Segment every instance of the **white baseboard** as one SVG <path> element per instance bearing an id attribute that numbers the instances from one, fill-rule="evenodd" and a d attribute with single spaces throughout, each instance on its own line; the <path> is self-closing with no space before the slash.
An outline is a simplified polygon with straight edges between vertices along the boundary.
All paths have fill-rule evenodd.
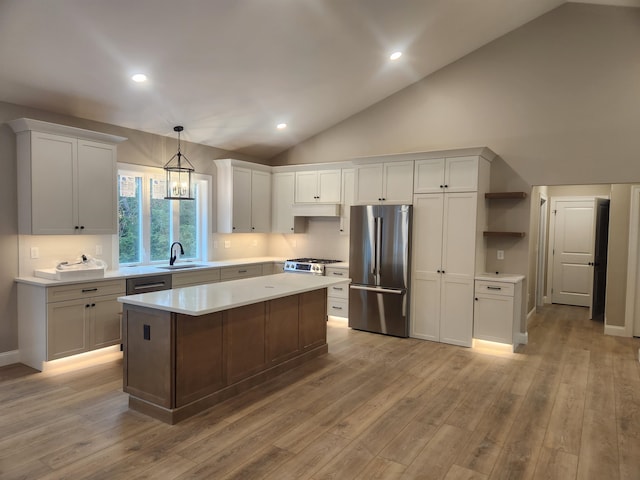
<path id="1" fill-rule="evenodd" d="M 625 337 L 629 337 L 630 335 L 626 332 L 626 327 L 622 326 L 605 325 L 604 329 L 604 333 L 607 335 Z"/>
<path id="2" fill-rule="evenodd" d="M 20 361 L 19 354 L 19 350 L 4 352 L 0 353 L 0 367 L 17 363 Z"/>
<path id="3" fill-rule="evenodd" d="M 526 345 L 528 342 L 528 332 L 522 333 L 521 334 L 520 332 L 515 334 L 514 338 L 516 342 L 516 344 L 521 344 Z"/>

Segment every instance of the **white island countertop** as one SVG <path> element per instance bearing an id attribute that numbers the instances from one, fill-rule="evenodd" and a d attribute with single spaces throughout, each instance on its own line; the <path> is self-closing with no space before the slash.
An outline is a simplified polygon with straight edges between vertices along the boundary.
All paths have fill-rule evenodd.
<path id="1" fill-rule="evenodd" d="M 350 279 L 292 273 L 277 274 L 174 289 L 119 297 L 118 301 L 122 303 L 177 313 L 195 316 L 221 311 L 269 300 L 302 293 L 341 284 L 350 283 Z"/>

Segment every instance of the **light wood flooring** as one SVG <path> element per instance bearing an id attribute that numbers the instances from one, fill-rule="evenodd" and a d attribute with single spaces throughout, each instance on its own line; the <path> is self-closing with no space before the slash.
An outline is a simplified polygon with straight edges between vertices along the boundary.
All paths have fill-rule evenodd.
<path id="1" fill-rule="evenodd" d="M 170 426 L 127 409 L 127 396 L 121 392 L 121 360 L 64 373 L 39 373 L 20 365 L 0 368 L 0 479 L 279 479 L 532 479 L 640 479 L 640 365 L 637 358 L 640 340 L 603 336 L 602 325 L 586 319 L 587 309 L 549 305 L 531 321 L 528 345 L 515 354 L 496 354 L 411 339 L 402 339 L 348 330 L 341 322 L 330 321 L 328 354 L 177 425 Z"/>

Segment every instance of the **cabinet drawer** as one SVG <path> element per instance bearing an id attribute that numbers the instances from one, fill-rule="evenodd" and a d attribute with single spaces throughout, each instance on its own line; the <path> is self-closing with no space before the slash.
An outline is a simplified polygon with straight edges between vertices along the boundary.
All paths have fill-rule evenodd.
<path id="1" fill-rule="evenodd" d="M 348 278 L 348 269 L 344 268 L 331 267 L 327 267 L 325 271 L 325 276 L 332 277 L 339 277 Z"/>
<path id="2" fill-rule="evenodd" d="M 125 294 L 125 280 L 120 279 L 118 280 L 93 282 L 77 284 L 49 287 L 47 289 L 47 303 L 105 295 L 114 295 Z"/>
<path id="3" fill-rule="evenodd" d="M 227 267 L 220 269 L 220 278 L 222 281 L 242 278 L 253 277 L 262 275 L 262 265 L 260 264 L 258 265 L 250 265 L 234 267 Z"/>
<path id="4" fill-rule="evenodd" d="M 348 300 L 344 299 L 340 299 L 332 297 L 327 297 L 327 314 L 329 315 L 343 317 L 348 318 Z"/>
<path id="5" fill-rule="evenodd" d="M 345 284 L 341 285 L 334 285 L 327 288 L 327 296 L 340 299 L 348 299 L 349 290 L 349 286 Z"/>
<path id="6" fill-rule="evenodd" d="M 506 296 L 514 296 L 514 285 L 511 283 L 501 282 L 479 281 L 475 281 L 475 290 L 476 294 L 488 294 Z"/>
<path id="7" fill-rule="evenodd" d="M 172 287 L 174 288 L 184 286 L 212 283 L 220 281 L 220 269 L 209 269 L 201 271 L 184 273 L 177 274 L 173 274 L 172 279 Z"/>

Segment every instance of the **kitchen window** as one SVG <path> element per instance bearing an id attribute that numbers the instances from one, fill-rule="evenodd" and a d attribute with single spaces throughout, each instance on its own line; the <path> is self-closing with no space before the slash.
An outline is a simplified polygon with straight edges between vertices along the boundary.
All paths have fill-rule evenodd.
<path id="1" fill-rule="evenodd" d="M 193 174 L 194 200 L 164 200 L 166 192 L 164 170 L 157 168 L 119 164 L 118 177 L 119 264 L 122 266 L 139 265 L 168 262 L 170 245 L 176 240 L 182 243 L 185 254 L 180 257 L 185 260 L 207 261 L 207 229 L 209 214 L 208 210 L 211 179 L 204 175 Z"/>

